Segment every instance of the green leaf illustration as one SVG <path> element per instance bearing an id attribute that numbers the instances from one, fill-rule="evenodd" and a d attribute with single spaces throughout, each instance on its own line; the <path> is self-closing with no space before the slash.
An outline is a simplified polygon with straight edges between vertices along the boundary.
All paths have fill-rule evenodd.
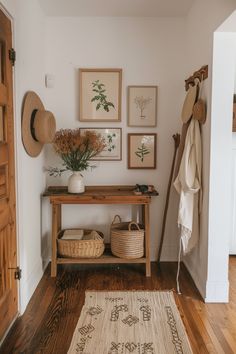
<path id="1" fill-rule="evenodd" d="M 143 144 L 142 142 L 141 147 L 138 147 L 136 152 L 135 153 L 138 158 L 140 158 L 141 162 L 143 162 L 146 155 L 150 154 L 150 150 L 146 147 L 144 143 Z"/>
<path id="2" fill-rule="evenodd" d="M 107 95 L 103 94 L 106 92 L 105 85 L 98 80 L 94 80 L 96 81 L 92 82 L 92 91 L 97 93 L 91 100 L 91 102 L 99 101 L 99 102 L 96 106 L 96 110 L 98 110 L 101 108 L 102 108 L 107 112 L 109 112 L 111 107 L 115 109 L 114 103 L 107 101 Z"/>
<path id="3" fill-rule="evenodd" d="M 112 134 L 108 134 L 107 137 L 107 141 L 108 139 L 107 145 L 108 149 L 106 149 L 110 152 L 112 152 L 116 147 L 115 143 L 114 143 L 113 139 L 116 138 L 116 134 L 114 133 Z"/>

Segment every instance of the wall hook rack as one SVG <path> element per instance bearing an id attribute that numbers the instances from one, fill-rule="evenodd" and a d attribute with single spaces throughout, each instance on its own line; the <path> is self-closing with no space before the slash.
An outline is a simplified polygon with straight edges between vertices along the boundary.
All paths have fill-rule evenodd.
<path id="1" fill-rule="evenodd" d="M 191 84 L 192 87 L 193 86 L 196 84 L 195 80 L 198 79 L 199 81 L 200 82 L 208 78 L 208 65 L 204 65 L 206 66 L 203 66 L 198 70 L 191 76 L 187 79 L 185 81 L 185 88 L 187 92 Z"/>

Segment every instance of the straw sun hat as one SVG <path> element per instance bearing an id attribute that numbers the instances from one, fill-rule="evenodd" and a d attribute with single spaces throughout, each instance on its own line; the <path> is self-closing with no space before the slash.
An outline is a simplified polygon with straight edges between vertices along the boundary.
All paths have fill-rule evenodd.
<path id="1" fill-rule="evenodd" d="M 181 118 L 183 123 L 187 123 L 191 117 L 193 113 L 193 108 L 195 103 L 197 99 L 198 93 L 198 85 L 193 85 L 195 86 L 190 86 L 188 91 L 186 95 L 182 110 Z"/>
<path id="2" fill-rule="evenodd" d="M 42 149 L 44 144 L 52 142 L 55 134 L 56 128 L 56 122 L 54 116 L 51 112 L 45 110 L 42 102 L 37 94 L 32 91 L 28 91 L 25 96 L 23 105 L 22 126 L 22 136 L 23 144 L 27 153 L 32 157 L 35 157 L 39 155 Z"/>

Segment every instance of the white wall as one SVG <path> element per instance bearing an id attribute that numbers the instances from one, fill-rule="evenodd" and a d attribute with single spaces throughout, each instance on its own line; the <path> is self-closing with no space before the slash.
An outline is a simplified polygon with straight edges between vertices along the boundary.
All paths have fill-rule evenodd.
<path id="1" fill-rule="evenodd" d="M 195 282 L 203 297 L 208 301 L 213 301 L 227 298 L 226 290 L 228 286 L 225 276 L 225 266 L 222 270 L 217 268 L 215 272 L 220 280 L 218 283 L 209 276 L 210 261 L 215 265 L 220 263 L 216 253 L 211 256 L 216 258 L 209 260 L 208 253 L 210 253 L 214 243 L 214 237 L 211 233 L 210 225 L 217 224 L 217 219 L 224 220 L 224 214 L 213 216 L 209 223 L 209 216 L 208 212 L 209 204 L 209 185 L 210 163 L 210 150 L 212 134 L 211 131 L 211 122 L 215 119 L 213 113 L 211 113 L 211 93 L 212 71 L 213 33 L 217 28 L 229 15 L 235 8 L 235 2 L 230 0 L 200 0 L 195 2 L 187 18 L 187 27 L 186 32 L 188 37 L 187 44 L 187 53 L 188 53 L 186 66 L 188 74 L 195 70 L 203 64 L 209 64 L 209 78 L 204 85 L 204 95 L 208 104 L 208 114 L 206 123 L 203 127 L 202 131 L 203 143 L 203 208 L 201 216 L 201 227 L 200 242 L 198 246 L 191 255 L 186 258 L 185 262 Z M 219 193 L 220 189 L 211 190 L 218 200 L 213 199 L 215 203 L 221 204 Z M 215 210 L 213 204 L 210 205 L 213 215 Z M 223 297 L 221 289 L 224 286 L 225 292 Z M 222 276 L 225 279 L 223 286 L 222 283 Z M 221 253 L 220 248 L 217 253 Z"/>
<path id="2" fill-rule="evenodd" d="M 211 141 L 210 170 L 209 211 L 209 233 L 208 242 L 209 246 L 208 259 L 208 272 L 206 292 L 206 300 L 213 302 L 219 302 L 220 298 L 222 302 L 228 301 L 228 275 L 229 241 L 232 223 L 231 184 L 232 139 L 232 103 L 234 88 L 234 66 L 236 58 L 236 34 L 231 33 L 229 34 L 222 31 L 217 31 L 214 35 L 213 66 L 212 99 Z M 222 191 L 219 201 L 219 195 L 218 191 Z M 225 67 L 224 71 L 221 67 Z"/>
<path id="3" fill-rule="evenodd" d="M 232 221 L 231 225 L 232 225 L 230 241 L 229 250 L 230 255 L 236 255 L 236 132 L 232 132 L 232 162 L 231 166 L 232 176 L 231 187 L 232 195 L 231 193 L 232 211 Z M 236 94 L 236 62 L 235 60 L 234 66 L 234 70 L 235 74 L 234 77 L 234 94 Z"/>
<path id="4" fill-rule="evenodd" d="M 231 170 L 231 174 L 232 178 L 231 183 L 231 201 L 232 207 L 231 220 L 232 218 L 231 227 L 231 233 L 230 237 L 229 254 L 232 255 L 236 255 L 236 134 L 234 131 L 232 134 L 232 151 Z M 236 69 L 235 72 L 236 74 Z"/>
<path id="5" fill-rule="evenodd" d="M 46 100 L 48 108 L 54 112 L 57 118 L 58 128 L 89 127 L 94 127 L 93 123 L 81 123 L 78 119 L 78 69 L 82 67 L 89 68 L 123 68 L 122 109 L 122 120 L 121 124 L 113 123 L 100 123 L 95 126 L 122 127 L 123 131 L 123 157 L 121 162 L 99 162 L 95 170 L 84 173 L 86 185 L 119 184 L 134 184 L 139 183 L 154 184 L 160 193 L 159 197 L 153 198 L 151 209 L 151 254 L 153 261 L 157 254 L 157 247 L 160 236 L 161 224 L 166 190 L 173 152 L 173 143 L 172 134 L 180 130 L 179 112 L 184 93 L 184 54 L 185 28 L 183 19 L 165 18 L 160 19 L 154 18 L 57 18 L 49 17 L 46 21 L 46 72 L 55 75 L 55 88 L 47 89 Z M 126 97 L 128 85 L 158 85 L 158 121 L 157 128 L 127 128 L 127 106 Z M 127 132 L 157 132 L 158 136 L 157 170 L 127 170 Z M 130 219 L 128 207 L 82 206 L 84 207 L 65 207 L 64 225 L 93 225 L 109 234 L 109 226 L 115 213 L 119 213 L 126 219 Z M 166 242 L 164 246 L 163 259 L 168 260 L 176 259 L 176 216 L 172 216 L 166 234 Z M 60 179 L 47 178 L 47 184 L 66 184 L 68 175 Z M 56 164 L 55 156 L 48 150 L 48 165 Z"/>
<path id="6" fill-rule="evenodd" d="M 18 220 L 18 242 L 19 264 L 22 269 L 22 279 L 20 283 L 20 310 L 23 312 L 31 296 L 43 273 L 42 259 L 41 255 L 43 251 L 41 243 L 41 207 L 40 194 L 45 188 L 45 177 L 42 170 L 44 163 L 44 156 L 43 154 L 36 158 L 32 158 L 27 155 L 23 147 L 21 140 L 21 116 L 22 102 L 25 92 L 29 90 L 35 90 L 43 99 L 44 87 L 44 17 L 38 4 L 37 0 L 17 0 L 19 1 L 2 0 L 2 4 L 13 18 L 14 34 L 14 40 L 17 58 L 14 71 L 15 75 L 15 123 L 16 145 L 16 158 L 18 210 L 17 218 Z"/>

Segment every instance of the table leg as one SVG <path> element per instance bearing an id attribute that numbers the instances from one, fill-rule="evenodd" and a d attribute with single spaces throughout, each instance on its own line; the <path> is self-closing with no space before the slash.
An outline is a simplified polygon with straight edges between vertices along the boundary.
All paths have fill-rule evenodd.
<path id="1" fill-rule="evenodd" d="M 141 223 L 145 226 L 145 205 L 142 205 L 141 208 L 141 210 L 140 219 L 141 217 L 140 222 Z"/>
<path id="2" fill-rule="evenodd" d="M 146 266 L 146 277 L 150 277 L 151 275 L 151 271 L 150 252 L 150 229 L 149 210 L 149 204 L 145 204 L 144 207 L 143 214 L 145 225 L 145 248 Z"/>
<path id="3" fill-rule="evenodd" d="M 51 275 L 52 277 L 56 277 L 57 273 L 57 260 L 56 262 L 57 254 L 57 242 L 58 224 L 58 214 L 59 209 L 57 204 L 52 204 L 52 246 L 51 265 Z"/>
<path id="4" fill-rule="evenodd" d="M 58 212 L 57 216 L 58 224 L 57 223 L 58 228 L 58 232 L 61 231 L 62 221 L 62 211 L 61 213 L 62 205 L 60 204 L 58 204 Z"/>

